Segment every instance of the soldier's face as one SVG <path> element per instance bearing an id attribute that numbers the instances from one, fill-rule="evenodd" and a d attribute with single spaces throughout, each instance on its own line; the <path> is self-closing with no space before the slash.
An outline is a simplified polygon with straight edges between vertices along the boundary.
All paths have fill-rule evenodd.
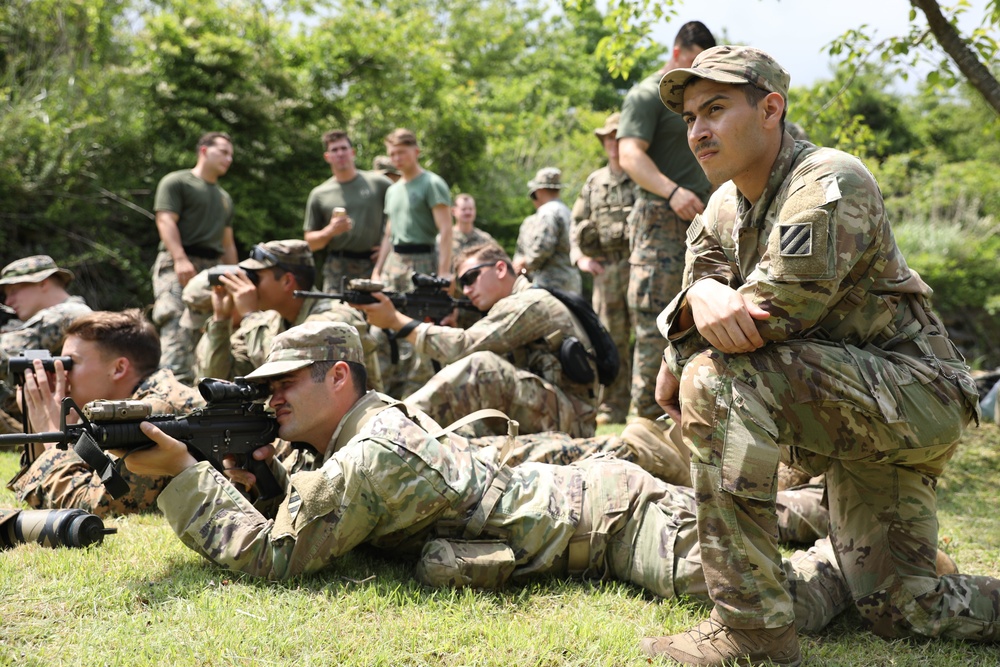
<path id="1" fill-rule="evenodd" d="M 311 376 L 311 369 L 307 367 L 276 378 L 269 383 L 272 394 L 269 405 L 274 409 L 279 426 L 279 436 L 285 440 L 306 442 L 324 451 L 330 436 L 336 426 L 336 420 L 331 420 L 329 407 L 331 399 L 326 390 L 326 384 L 314 382 Z"/>
<path id="2" fill-rule="evenodd" d="M 386 145 L 388 155 L 394 166 L 401 172 L 405 173 L 412 170 L 417 166 L 419 154 L 419 148 L 416 146 L 397 144 L 393 145 Z"/>
<path id="3" fill-rule="evenodd" d="M 106 354 L 96 342 L 83 339 L 71 334 L 64 340 L 61 355 L 70 357 L 73 361 L 73 367 L 67 372 L 68 394 L 80 407 L 93 400 L 104 399 L 122 399 L 128 396 L 116 396 L 114 380 L 118 358 L 111 354 Z"/>
<path id="4" fill-rule="evenodd" d="M 277 278 L 274 269 L 261 269 L 257 271 L 258 279 L 256 286 L 258 301 L 258 308 L 261 310 L 269 310 L 276 309 L 288 297 L 282 285 L 282 280 Z M 290 274 L 285 273 L 282 277 Z"/>
<path id="5" fill-rule="evenodd" d="M 489 310 L 493 305 L 503 297 L 508 296 L 510 292 L 500 280 L 497 266 L 500 262 L 490 265 L 485 265 L 477 258 L 473 257 L 464 261 L 458 268 L 457 275 L 463 278 L 462 290 L 477 309 L 484 312 Z M 477 272 L 474 276 L 472 272 Z"/>
<path id="6" fill-rule="evenodd" d="M 602 138 L 602 143 L 606 154 L 610 160 L 618 160 L 618 143 L 616 133 L 612 133 Z"/>
<path id="7" fill-rule="evenodd" d="M 471 224 L 475 221 L 476 215 L 476 211 L 475 202 L 469 198 L 462 198 L 453 208 L 453 214 L 457 222 Z"/>
<path id="8" fill-rule="evenodd" d="M 45 281 L 37 283 L 17 283 L 4 286 L 5 295 L 4 300 L 5 304 L 14 310 L 20 320 L 27 321 L 45 307 Z"/>
<path id="9" fill-rule="evenodd" d="M 220 137 L 215 139 L 212 145 L 203 148 L 205 166 L 217 176 L 222 176 L 227 172 L 232 163 L 234 155 L 234 150 L 232 144 L 227 140 Z"/>
<path id="10" fill-rule="evenodd" d="M 344 171 L 354 166 L 356 153 L 346 138 L 342 138 L 329 144 L 324 155 L 326 161 L 332 167 L 334 171 Z"/>
<path id="11" fill-rule="evenodd" d="M 742 192 L 746 193 L 740 182 L 757 181 L 763 172 L 765 180 L 771 166 L 771 160 L 766 160 L 767 144 L 764 128 L 765 105 L 762 101 L 756 109 L 747 101 L 742 86 L 730 85 L 704 79 L 696 79 L 687 86 L 684 93 L 683 117 L 687 125 L 687 137 L 690 148 L 711 183 L 717 186 L 731 179 Z"/>

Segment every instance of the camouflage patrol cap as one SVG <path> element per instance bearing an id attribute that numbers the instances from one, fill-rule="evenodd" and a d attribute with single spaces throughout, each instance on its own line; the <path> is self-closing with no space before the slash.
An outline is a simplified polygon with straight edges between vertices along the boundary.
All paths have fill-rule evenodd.
<path id="1" fill-rule="evenodd" d="M 72 271 L 58 267 L 49 255 L 36 255 L 17 260 L 4 267 L 0 273 L 0 285 L 5 285 L 21 283 L 38 283 L 55 274 L 61 279 L 64 286 L 74 279 Z"/>
<path id="2" fill-rule="evenodd" d="M 564 187 L 561 181 L 561 170 L 553 167 L 546 167 L 537 171 L 535 178 L 529 181 L 527 185 L 530 194 L 540 189 L 553 189 L 558 190 Z"/>
<path id="3" fill-rule="evenodd" d="M 249 380 L 265 380 L 272 377 L 289 373 L 309 366 L 318 361 L 343 361 L 363 363 L 364 353 L 358 331 L 352 326 L 341 322 L 319 321 L 311 321 L 291 328 L 274 337 L 271 349 L 264 364 L 245 377 Z"/>
<path id="4" fill-rule="evenodd" d="M 605 122 L 603 127 L 595 129 L 594 133 L 598 138 L 602 139 L 607 136 L 617 132 L 621 114 L 619 112 L 615 112 L 608 117 Z"/>
<path id="5" fill-rule="evenodd" d="M 399 172 L 388 156 L 381 155 L 375 157 L 373 161 L 373 170 L 382 173 L 383 175 L 392 174 L 399 175 Z"/>
<path id="6" fill-rule="evenodd" d="M 768 54 L 756 48 L 743 46 L 724 45 L 710 48 L 700 53 L 693 62 L 691 68 L 679 68 L 667 72 L 660 81 L 659 90 L 661 101 L 672 111 L 679 114 L 683 111 L 683 97 L 685 88 L 692 78 L 700 78 L 733 85 L 751 84 L 766 91 L 779 93 L 786 101 L 791 76 Z"/>
<path id="7" fill-rule="evenodd" d="M 242 268 L 249 270 L 258 270 L 280 266 L 287 269 L 293 269 L 303 267 L 314 267 L 313 255 L 308 245 L 304 240 L 294 239 L 271 241 L 256 245 L 251 251 L 249 259 L 244 260 L 237 265 Z"/>

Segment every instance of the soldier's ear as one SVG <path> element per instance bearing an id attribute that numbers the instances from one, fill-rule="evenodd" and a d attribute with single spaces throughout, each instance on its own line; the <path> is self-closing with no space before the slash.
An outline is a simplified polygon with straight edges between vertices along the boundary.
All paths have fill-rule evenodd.
<path id="1" fill-rule="evenodd" d="M 119 356 L 114 361 L 112 368 L 112 377 L 114 380 L 118 380 L 126 376 L 131 369 L 131 360 L 124 356 Z"/>

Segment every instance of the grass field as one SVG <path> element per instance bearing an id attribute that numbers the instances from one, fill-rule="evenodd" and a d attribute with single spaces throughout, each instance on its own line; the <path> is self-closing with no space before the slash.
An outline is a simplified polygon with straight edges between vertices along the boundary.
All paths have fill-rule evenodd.
<path id="1" fill-rule="evenodd" d="M 158 515 L 124 517 L 108 522 L 119 529 L 100 546 L 82 550 L 51 550 L 28 544 L 0 554 L 0 665 L 275 665 L 580 666 L 649 665 L 637 646 L 640 637 L 680 631 L 708 614 L 705 607 L 681 601 L 659 601 L 628 585 L 548 580 L 498 593 L 427 589 L 412 581 L 410 567 L 372 554 L 356 553 L 320 574 L 277 584 L 259 581 L 219 569 L 182 546 Z M 940 484 L 941 546 L 955 558 L 963 572 L 1000 576 L 1000 500 L 996 489 L 1000 474 L 1000 429 L 988 424 L 970 434 Z M 861 630 L 853 609 L 840 617 L 822 635 L 802 638 L 804 658 L 809 665 L 992 666 L 1000 665 L 1000 649 L 954 642 L 883 641 Z M 17 468 L 16 454 L 0 452 L 0 476 L 8 480 Z M 0 490 L 0 506 L 14 506 L 13 496 Z"/>

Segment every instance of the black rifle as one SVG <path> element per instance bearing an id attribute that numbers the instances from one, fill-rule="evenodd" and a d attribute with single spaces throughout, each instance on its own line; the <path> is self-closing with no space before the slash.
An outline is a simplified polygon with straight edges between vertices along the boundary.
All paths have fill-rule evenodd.
<path id="1" fill-rule="evenodd" d="M 0 510 L 0 550 L 11 548 L 20 544 L 34 542 L 49 548 L 64 547 L 78 548 L 101 543 L 105 535 L 117 533 L 117 528 L 106 528 L 100 517 L 80 509 L 58 509 L 54 510 Z"/>
<path id="2" fill-rule="evenodd" d="M 346 303 L 359 305 L 377 303 L 373 293 L 382 292 L 390 299 L 398 311 L 417 320 L 438 323 L 456 308 L 481 312 L 467 299 L 455 299 L 446 292 L 450 285 L 450 280 L 432 275 L 415 273 L 412 278 L 415 288 L 413 292 L 403 293 L 385 291 L 382 284 L 373 281 L 360 279 L 352 280 L 345 289 L 342 284 L 341 293 L 295 290 L 294 295 L 300 298 L 323 298 L 336 299 Z"/>
<path id="3" fill-rule="evenodd" d="M 129 491 L 128 487 L 103 450 L 124 450 L 128 452 L 152 447 L 153 443 L 138 427 L 143 420 L 153 423 L 165 433 L 185 443 L 195 459 L 208 461 L 222 473 L 222 458 L 230 456 L 255 475 L 261 501 L 280 495 L 282 491 L 267 463 L 253 459 L 253 451 L 276 440 L 279 424 L 259 400 L 267 397 L 270 392 L 268 385 L 251 383 L 239 377 L 235 382 L 206 378 L 199 383 L 199 391 L 208 404 L 186 415 L 154 415 L 146 402 L 132 400 L 120 401 L 99 400 L 87 404 L 82 411 L 69 396 L 63 399 L 60 431 L 9 435 L 0 435 L 0 444 L 54 443 L 63 450 L 75 441 L 74 451 L 99 474 L 108 492 L 116 499 Z M 78 415 L 82 423 L 66 424 L 70 411 Z"/>

